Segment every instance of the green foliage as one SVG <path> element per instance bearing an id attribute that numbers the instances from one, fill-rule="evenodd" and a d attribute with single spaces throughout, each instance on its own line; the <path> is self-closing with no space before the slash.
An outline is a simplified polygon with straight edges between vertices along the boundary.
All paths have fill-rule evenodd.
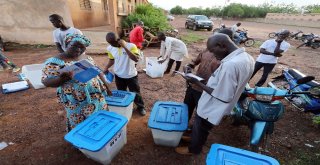
<path id="1" fill-rule="evenodd" d="M 306 6 L 305 9 L 311 13 L 320 13 L 320 5 L 308 5 L 310 6 Z"/>
<path id="2" fill-rule="evenodd" d="M 150 27 L 159 27 L 161 31 L 162 30 L 170 29 L 171 27 L 168 22 L 166 16 L 163 11 L 159 8 L 157 8 L 150 4 L 141 4 L 143 5 L 139 5 L 136 7 L 134 12 L 126 17 L 126 18 L 122 20 L 121 25 L 123 28 L 127 28 L 132 27 L 132 24 L 138 22 L 138 20 L 139 20 L 143 21 L 145 26 Z"/>
<path id="3" fill-rule="evenodd" d="M 206 8 L 205 9 L 196 7 L 192 7 L 188 9 L 184 9 L 179 6 L 174 7 L 171 11 L 172 14 L 194 14 L 205 15 L 209 17 L 212 16 L 226 17 L 239 18 L 254 18 L 265 17 L 267 13 L 300 13 L 301 9 L 302 8 L 299 8 L 293 4 L 280 4 L 276 5 L 265 3 L 259 6 L 249 6 L 244 4 L 234 3 L 229 4 L 229 5 L 222 8 L 218 7 Z M 310 5 L 303 7 L 307 10 L 312 13 L 320 13 L 320 5 Z"/>
<path id="4" fill-rule="evenodd" d="M 182 7 L 181 6 L 177 6 L 173 8 L 170 10 L 171 15 L 172 14 L 180 15 L 184 14 L 184 11 Z"/>
<path id="5" fill-rule="evenodd" d="M 316 116 L 315 117 L 314 116 L 312 120 L 314 124 L 320 125 L 320 116 Z"/>

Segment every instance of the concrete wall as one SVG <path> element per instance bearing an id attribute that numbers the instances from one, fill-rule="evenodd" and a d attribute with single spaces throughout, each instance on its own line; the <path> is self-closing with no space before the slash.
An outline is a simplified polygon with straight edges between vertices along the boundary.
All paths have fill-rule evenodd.
<path id="1" fill-rule="evenodd" d="M 91 10 L 86 10 L 80 9 L 80 5 L 78 0 L 68 0 L 68 3 L 73 23 L 76 28 L 88 28 L 92 27 L 110 25 L 110 15 L 109 11 L 111 7 L 110 5 L 110 1 L 112 1 L 113 0 L 108 0 L 109 2 L 109 6 L 108 8 L 109 10 L 104 10 L 104 7 L 103 0 L 90 0 L 91 8 Z"/>
<path id="2" fill-rule="evenodd" d="M 53 44 L 52 32 L 54 29 L 48 18 L 49 15 L 55 13 L 59 14 L 64 17 L 66 24 L 73 26 L 69 10 L 65 0 L 49 0 L 44 2 L 43 0 L 0 0 L 0 13 L 1 17 L 0 22 L 0 34 L 4 39 L 6 41 L 12 41 L 22 43 L 29 43 L 34 44 L 38 43 L 49 44 Z"/>
<path id="3" fill-rule="evenodd" d="M 268 13 L 266 17 L 267 18 L 261 18 L 247 19 L 245 20 L 251 21 L 267 23 L 279 24 L 286 25 L 302 26 L 307 27 L 320 27 L 320 14 L 305 14 L 303 15 L 299 14 L 295 14 L 277 13 Z"/>

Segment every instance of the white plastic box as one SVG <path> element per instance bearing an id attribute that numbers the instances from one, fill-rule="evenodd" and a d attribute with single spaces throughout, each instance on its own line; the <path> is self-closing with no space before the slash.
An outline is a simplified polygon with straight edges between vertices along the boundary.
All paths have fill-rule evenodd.
<path id="1" fill-rule="evenodd" d="M 112 92 L 112 96 L 106 96 L 106 100 L 110 112 L 114 112 L 121 115 L 126 117 L 129 121 L 130 120 L 132 116 L 133 106 L 133 102 L 136 95 L 135 93 L 131 92 L 124 91 L 118 90 L 113 90 Z"/>
<path id="2" fill-rule="evenodd" d="M 166 67 L 167 68 L 168 61 L 167 59 L 164 63 L 160 64 L 159 65 L 157 57 L 146 57 L 146 74 L 152 78 L 156 78 L 163 77 Z"/>
<path id="3" fill-rule="evenodd" d="M 65 136 L 65 140 L 71 143 L 76 147 L 88 157 L 100 163 L 105 164 L 110 164 L 112 160 L 120 151 L 127 142 L 126 129 L 126 125 L 128 120 L 124 117 L 113 112 L 102 111 L 98 111 L 90 116 L 90 117 L 78 125 Z"/>
<path id="4" fill-rule="evenodd" d="M 42 69 L 44 68 L 44 64 L 34 64 L 30 65 L 24 65 L 22 68 L 22 72 L 35 89 L 45 88 L 45 87 L 41 81 L 42 73 Z"/>
<path id="5" fill-rule="evenodd" d="M 187 105 L 183 103 L 169 102 L 163 102 L 159 101 L 157 102 L 156 102 L 152 109 L 152 110 L 148 123 L 148 127 L 151 128 L 152 134 L 155 144 L 160 145 L 172 147 L 176 147 L 179 143 L 183 133 L 187 128 L 188 124 L 188 110 Z"/>

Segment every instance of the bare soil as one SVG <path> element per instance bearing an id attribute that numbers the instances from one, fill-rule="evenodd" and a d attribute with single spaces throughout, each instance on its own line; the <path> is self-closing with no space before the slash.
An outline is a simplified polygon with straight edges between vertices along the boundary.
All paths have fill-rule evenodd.
<path id="1" fill-rule="evenodd" d="M 66 142 L 63 138 L 65 134 L 65 115 L 63 107 L 57 103 L 54 87 L 37 90 L 32 88 L 27 90 L 10 94 L 0 94 L 0 141 L 15 143 L 0 151 L 0 161 L 2 165 L 9 164 L 97 164 Z M 158 79 L 152 79 L 142 72 L 139 77 L 142 94 L 148 111 L 146 116 L 142 117 L 134 110 L 132 118 L 128 125 L 127 134 L 128 142 L 111 163 L 116 165 L 135 164 L 165 164 L 169 165 L 186 164 L 204 164 L 210 145 L 214 143 L 219 143 L 249 150 L 249 130 L 246 126 L 235 127 L 230 124 L 230 120 L 226 119 L 218 126 L 212 130 L 202 154 L 195 156 L 182 156 L 175 153 L 173 148 L 158 146 L 154 144 L 151 132 L 147 125 L 151 108 L 157 100 L 182 102 L 185 94 L 185 80 L 179 76 L 172 77 L 168 75 Z M 263 153 L 277 159 L 283 164 L 320 164 L 320 129 L 311 122 L 312 115 L 300 112 L 285 102 L 286 108 L 284 117 L 275 124 L 275 132 L 269 140 L 270 144 L 267 152 Z M 270 78 L 279 75 L 284 67 L 292 67 L 298 69 L 306 74 L 315 76 L 319 81 L 320 57 L 320 49 L 316 50 L 309 48 L 296 49 L 292 47 L 279 61 Z M 16 47 L 10 47 L 5 54 L 13 60 L 19 66 L 44 62 L 48 58 L 58 53 L 54 48 Z M 261 42 L 267 39 L 268 33 L 284 28 L 286 26 L 248 22 L 243 22 L 242 26 L 249 30 L 249 35 Z M 212 33 L 204 30 L 195 32 L 184 29 L 185 18 L 177 17 L 172 23 L 179 31 L 181 35 L 192 32 L 207 37 Z M 18 81 L 18 77 L 10 71 L 0 72 L 0 84 Z M 188 45 L 190 56 L 195 57 L 205 46 L 205 40 Z M 97 64 L 102 67 L 107 61 L 107 56 L 92 55 Z M 143 51 L 146 56 L 158 56 L 159 48 L 149 48 Z M 258 45 L 246 49 L 249 54 L 256 58 L 259 53 Z M 300 29 L 320 34 L 319 29 L 296 27 L 289 26 L 290 30 Z M 261 75 L 260 71 L 249 84 L 254 84 Z M 225 21 L 228 27 L 238 21 Z M 299 41 L 289 41 L 294 46 L 298 45 Z M 191 59 L 187 59 L 182 63 L 186 64 Z M 314 147 L 309 147 L 304 144 L 309 144 Z M 111 88 L 116 89 L 113 83 Z"/>

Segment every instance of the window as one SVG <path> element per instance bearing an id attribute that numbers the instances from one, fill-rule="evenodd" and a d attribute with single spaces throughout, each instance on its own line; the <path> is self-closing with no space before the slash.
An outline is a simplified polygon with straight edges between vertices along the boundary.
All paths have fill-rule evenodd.
<path id="1" fill-rule="evenodd" d="M 109 6 L 108 0 L 102 0 L 103 8 L 104 11 L 108 11 L 109 7 L 108 4 Z"/>
<path id="2" fill-rule="evenodd" d="M 127 15 L 126 8 L 125 10 L 126 4 L 126 0 L 120 0 L 116 1 L 118 2 L 118 15 Z"/>
<path id="3" fill-rule="evenodd" d="M 90 0 L 79 0 L 80 8 L 82 10 L 91 10 L 91 7 Z"/>

